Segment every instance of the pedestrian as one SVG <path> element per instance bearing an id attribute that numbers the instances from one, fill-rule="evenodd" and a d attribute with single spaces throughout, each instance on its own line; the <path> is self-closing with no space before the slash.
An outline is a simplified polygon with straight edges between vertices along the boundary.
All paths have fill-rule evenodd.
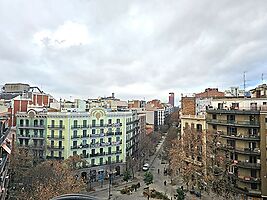
<path id="1" fill-rule="evenodd" d="M 164 186 L 166 186 L 166 182 L 167 183 L 165 179 L 164 184 Z"/>
<path id="2" fill-rule="evenodd" d="M 160 173 L 160 169 L 158 169 L 158 175 Z"/>

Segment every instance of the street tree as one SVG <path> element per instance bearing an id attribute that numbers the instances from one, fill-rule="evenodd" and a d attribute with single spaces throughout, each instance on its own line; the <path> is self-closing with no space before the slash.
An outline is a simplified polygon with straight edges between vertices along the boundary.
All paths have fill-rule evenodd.
<path id="1" fill-rule="evenodd" d="M 123 179 L 126 183 L 127 182 L 131 179 L 131 175 L 129 171 L 127 170 L 123 172 Z"/>
<path id="2" fill-rule="evenodd" d="M 153 183 L 153 174 L 149 171 L 145 173 L 144 176 L 144 183 L 147 185 L 151 185 L 149 184 Z"/>
<path id="3" fill-rule="evenodd" d="M 11 186 L 12 196 L 16 199 L 28 199 L 30 200 L 35 199 L 42 200 L 46 200 L 59 195 L 70 193 L 77 193 L 83 191 L 85 188 L 85 183 L 80 179 L 75 176 L 75 172 L 69 167 L 67 163 L 53 160 L 48 160 L 38 164 L 35 167 L 33 164 L 33 159 L 25 152 L 21 151 L 20 153 L 18 150 L 16 154 L 12 154 L 11 165 L 11 172 L 13 172 L 11 175 Z"/>
<path id="4" fill-rule="evenodd" d="M 184 191 L 180 188 L 177 188 L 176 192 L 178 193 L 175 195 L 177 198 L 177 200 L 184 200 L 185 199 L 185 195 Z"/>

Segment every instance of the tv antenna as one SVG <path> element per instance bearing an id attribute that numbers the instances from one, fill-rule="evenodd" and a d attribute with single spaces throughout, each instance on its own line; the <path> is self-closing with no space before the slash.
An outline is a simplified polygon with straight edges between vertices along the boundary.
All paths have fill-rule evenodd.
<path id="1" fill-rule="evenodd" d="M 243 79 L 244 89 L 244 93 L 246 89 L 246 71 L 244 71 L 243 74 Z"/>

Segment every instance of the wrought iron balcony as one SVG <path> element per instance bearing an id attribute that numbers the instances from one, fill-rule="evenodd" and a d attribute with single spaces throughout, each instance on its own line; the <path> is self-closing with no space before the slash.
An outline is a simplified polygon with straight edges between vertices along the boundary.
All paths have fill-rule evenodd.
<path id="1" fill-rule="evenodd" d="M 252 163 L 243 161 L 239 161 L 236 163 L 236 167 L 237 166 L 241 168 L 254 169 L 261 169 L 261 164 L 259 163 Z"/>
<path id="2" fill-rule="evenodd" d="M 208 119 L 206 120 L 208 124 L 212 124 L 228 126 L 247 127 L 258 127 L 260 126 L 258 121 L 238 121 L 228 120 L 212 119 Z"/>
<path id="3" fill-rule="evenodd" d="M 51 129 L 65 129 L 65 126 L 63 125 L 48 125 L 48 128 Z"/>
<path id="4" fill-rule="evenodd" d="M 64 146 L 59 146 L 53 145 L 55 146 L 47 145 L 47 149 L 54 150 L 64 150 Z"/>
<path id="5" fill-rule="evenodd" d="M 51 140 L 64 140 L 64 136 L 53 135 L 55 136 L 48 135 L 47 138 Z"/>

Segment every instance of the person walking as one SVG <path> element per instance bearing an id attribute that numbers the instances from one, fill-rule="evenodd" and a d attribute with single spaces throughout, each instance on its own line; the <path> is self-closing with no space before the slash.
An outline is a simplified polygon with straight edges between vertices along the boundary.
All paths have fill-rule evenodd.
<path id="1" fill-rule="evenodd" d="M 164 184 L 164 186 L 166 186 L 166 182 L 167 183 L 165 179 Z"/>
<path id="2" fill-rule="evenodd" d="M 158 169 L 158 175 L 160 173 L 160 169 Z"/>

